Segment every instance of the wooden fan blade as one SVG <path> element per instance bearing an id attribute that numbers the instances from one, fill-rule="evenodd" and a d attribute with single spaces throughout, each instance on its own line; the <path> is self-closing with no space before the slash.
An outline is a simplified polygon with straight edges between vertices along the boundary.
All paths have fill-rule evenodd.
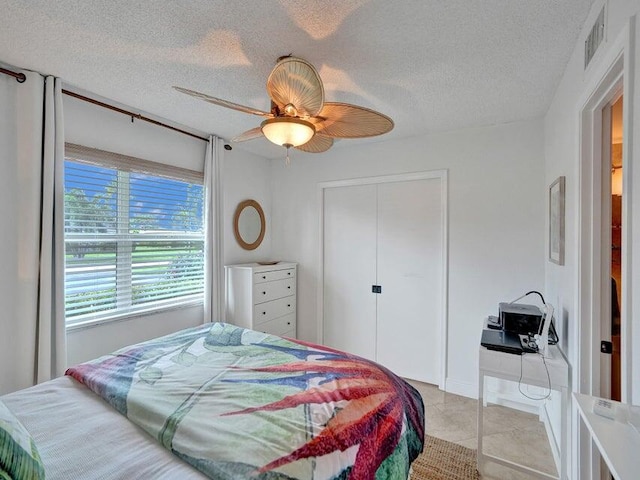
<path id="1" fill-rule="evenodd" d="M 265 117 L 273 117 L 271 113 L 252 108 L 214 97 L 198 92 L 180 87 L 173 86 L 174 89 L 180 92 L 203 100 L 210 103 L 242 112 Z"/>
<path id="2" fill-rule="evenodd" d="M 360 138 L 380 135 L 388 132 L 392 130 L 394 126 L 394 122 L 387 116 L 375 111 L 362 107 L 345 103 L 331 102 L 326 102 L 318 117 L 320 122 L 313 121 L 318 132 L 332 137 L 343 138 Z"/>
<path id="3" fill-rule="evenodd" d="M 255 139 L 263 136 L 261 127 L 256 127 L 245 132 L 233 138 L 231 142 L 237 143 Z"/>
<path id="4" fill-rule="evenodd" d="M 334 142 L 332 138 L 319 134 L 315 134 L 310 141 L 302 145 L 295 147 L 296 149 L 310 153 L 320 153 L 326 151 L 331 148 Z"/>
<path id="5" fill-rule="evenodd" d="M 324 102 L 324 88 L 320 77 L 314 66 L 302 59 L 291 57 L 286 57 L 277 63 L 268 78 L 266 87 L 269 95 L 275 104 L 280 108 L 281 112 L 291 116 L 305 117 L 317 115 L 322 109 Z M 286 112 L 285 107 L 289 104 L 294 105 L 296 112 Z"/>

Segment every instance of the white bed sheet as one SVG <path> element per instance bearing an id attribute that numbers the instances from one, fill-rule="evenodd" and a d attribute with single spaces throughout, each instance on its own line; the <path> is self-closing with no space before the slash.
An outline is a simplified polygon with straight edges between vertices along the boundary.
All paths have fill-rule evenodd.
<path id="1" fill-rule="evenodd" d="M 6 395 L 0 398 L 24 425 L 33 437 L 41 455 L 47 480 L 167 479 L 202 480 L 206 477 L 161 446 L 152 437 L 129 421 L 99 397 L 74 379 L 65 376 L 33 387 Z"/>

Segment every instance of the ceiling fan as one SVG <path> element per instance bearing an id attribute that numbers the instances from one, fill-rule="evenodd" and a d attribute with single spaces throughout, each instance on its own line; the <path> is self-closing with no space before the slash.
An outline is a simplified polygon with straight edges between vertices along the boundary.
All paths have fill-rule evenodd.
<path id="1" fill-rule="evenodd" d="M 292 56 L 279 57 L 267 80 L 266 88 L 271 100 L 271 112 L 266 112 L 180 87 L 172 87 L 178 91 L 217 105 L 266 118 L 260 126 L 249 130 L 234 138 L 232 142 L 240 142 L 250 140 L 264 136 L 275 144 L 287 148 L 287 161 L 289 148 L 293 147 L 306 152 L 317 153 L 327 151 L 334 144 L 334 138 L 361 138 L 381 135 L 393 129 L 394 123 L 389 117 L 367 108 L 340 102 L 325 102 L 323 83 L 316 69 L 308 61 Z"/>

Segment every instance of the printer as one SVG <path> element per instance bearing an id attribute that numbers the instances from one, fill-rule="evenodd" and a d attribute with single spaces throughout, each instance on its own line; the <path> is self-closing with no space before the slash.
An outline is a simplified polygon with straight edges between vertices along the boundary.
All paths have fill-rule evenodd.
<path id="1" fill-rule="evenodd" d="M 502 330 L 519 334 L 533 335 L 539 333 L 543 315 L 542 311 L 536 306 L 532 305 L 515 303 L 499 303 L 499 313 L 498 317 Z"/>
<path id="2" fill-rule="evenodd" d="M 490 350 L 495 350 L 522 355 L 524 353 L 545 353 L 547 344 L 556 344 L 558 339 L 553 320 L 553 306 L 545 302 L 543 295 L 536 291 L 531 291 L 511 302 L 499 302 L 498 317 L 490 315 L 487 319 L 486 326 L 482 332 L 481 345 Z M 539 294 L 544 306 L 544 311 L 537 306 L 515 302 L 533 293 Z"/>

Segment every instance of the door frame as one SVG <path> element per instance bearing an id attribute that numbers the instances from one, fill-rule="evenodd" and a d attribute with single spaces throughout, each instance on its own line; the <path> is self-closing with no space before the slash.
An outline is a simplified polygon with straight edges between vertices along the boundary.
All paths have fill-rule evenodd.
<path id="1" fill-rule="evenodd" d="M 440 376 L 438 385 L 441 390 L 445 390 L 445 385 L 447 374 L 448 342 L 448 228 L 449 218 L 448 209 L 448 169 L 437 170 L 369 177 L 363 177 L 323 182 L 318 183 L 319 235 L 319 257 L 318 264 L 319 278 L 317 284 L 317 311 L 318 327 L 317 336 L 319 343 L 323 344 L 324 338 L 324 198 L 325 190 L 332 188 L 379 184 L 418 180 L 440 179 L 442 210 L 442 243 L 443 247 L 442 254 L 442 314 L 440 320 L 441 341 L 440 362 Z"/>
<path id="2" fill-rule="evenodd" d="M 577 246 L 577 255 L 575 311 L 579 324 L 574 330 L 577 357 L 573 378 L 573 391 L 600 397 L 601 387 L 601 371 L 600 350 L 601 330 L 600 317 L 606 304 L 603 298 L 602 276 L 603 258 L 608 258 L 605 250 L 611 248 L 603 242 L 603 228 L 610 228 L 610 219 L 604 218 L 607 209 L 602 208 L 602 197 L 608 190 L 603 184 L 604 165 L 606 149 L 603 145 L 603 110 L 622 90 L 624 95 L 623 102 L 623 166 L 628 167 L 623 176 L 622 233 L 622 300 L 620 305 L 621 315 L 621 365 L 622 401 L 629 403 L 632 395 L 631 287 L 631 179 L 633 138 L 632 134 L 634 51 L 636 18 L 632 15 L 628 24 L 615 40 L 593 76 L 579 110 L 578 203 L 578 212 L 576 216 Z M 586 428 L 580 421 L 575 407 L 572 414 L 574 449 L 574 468 L 580 478 L 600 479 L 600 456 Z"/>

